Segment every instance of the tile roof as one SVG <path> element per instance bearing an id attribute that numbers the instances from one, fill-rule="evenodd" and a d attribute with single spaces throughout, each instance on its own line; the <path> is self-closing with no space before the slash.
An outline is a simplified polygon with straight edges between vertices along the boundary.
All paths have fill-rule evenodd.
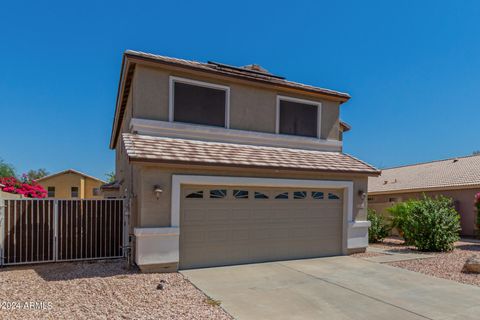
<path id="1" fill-rule="evenodd" d="M 480 185 L 480 155 L 443 160 L 382 170 L 382 174 L 377 177 L 370 177 L 368 184 L 368 193 L 384 192 L 386 193 L 390 192 L 406 190 L 421 190 L 433 188 L 460 187 Z"/>
<path id="2" fill-rule="evenodd" d="M 202 141 L 150 136 L 125 133 L 122 135 L 127 154 L 131 160 L 138 160 L 171 163 L 186 163 L 190 164 L 264 168 L 340 172 L 378 174 L 379 170 L 351 156 L 337 152 L 326 152 L 274 147 L 255 146 L 229 143 L 208 142 Z"/>
<path id="3" fill-rule="evenodd" d="M 246 68 L 229 66 L 217 63 L 206 63 L 169 57 L 131 50 L 127 50 L 124 55 L 129 56 L 143 58 L 159 62 L 192 68 L 202 71 L 214 72 L 218 74 L 241 77 L 247 80 L 253 80 L 265 82 L 303 90 L 316 92 L 322 94 L 334 96 L 348 100 L 351 96 L 346 93 L 304 84 L 286 80 L 281 77 L 275 76 L 267 72 L 254 72 L 250 69 Z"/>
<path id="4" fill-rule="evenodd" d="M 105 183 L 105 181 L 101 179 L 97 178 L 93 176 L 88 175 L 82 172 L 72 169 L 68 169 L 63 171 L 62 171 L 52 174 L 45 176 L 36 180 L 36 181 L 40 181 L 48 179 L 59 175 L 64 174 L 71 173 L 83 176 L 91 179 L 96 180 L 100 182 Z"/>
<path id="5" fill-rule="evenodd" d="M 120 189 L 121 185 L 120 182 L 116 181 L 111 182 L 107 183 L 106 183 L 100 186 L 101 189 L 104 190 L 116 190 Z"/>

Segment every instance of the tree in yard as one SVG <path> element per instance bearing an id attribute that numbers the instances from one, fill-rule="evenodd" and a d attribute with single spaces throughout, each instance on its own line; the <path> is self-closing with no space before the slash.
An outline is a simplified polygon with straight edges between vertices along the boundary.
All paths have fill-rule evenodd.
<path id="1" fill-rule="evenodd" d="M 107 179 L 107 183 L 111 183 L 115 181 L 115 173 L 116 172 L 112 171 L 105 174 L 105 176 L 107 177 L 106 181 Z"/>
<path id="2" fill-rule="evenodd" d="M 11 164 L 5 163 L 1 158 L 0 161 L 0 177 L 15 177 L 16 175 L 16 173 L 14 168 Z"/>
<path id="3" fill-rule="evenodd" d="M 42 168 L 41 168 L 37 170 L 29 170 L 26 175 L 27 176 L 29 180 L 36 180 L 44 177 L 48 175 L 49 173 L 46 169 Z"/>

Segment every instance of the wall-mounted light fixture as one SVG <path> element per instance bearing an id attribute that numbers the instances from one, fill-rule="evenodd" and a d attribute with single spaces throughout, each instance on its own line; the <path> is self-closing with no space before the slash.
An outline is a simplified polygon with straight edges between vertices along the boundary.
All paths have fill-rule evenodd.
<path id="1" fill-rule="evenodd" d="M 155 185 L 153 190 L 155 195 L 157 199 L 158 200 L 163 192 L 163 190 L 161 186 L 159 185 Z"/>
<path id="2" fill-rule="evenodd" d="M 358 192 L 358 196 L 360 197 L 362 201 L 366 199 L 367 195 L 363 190 L 359 190 Z"/>

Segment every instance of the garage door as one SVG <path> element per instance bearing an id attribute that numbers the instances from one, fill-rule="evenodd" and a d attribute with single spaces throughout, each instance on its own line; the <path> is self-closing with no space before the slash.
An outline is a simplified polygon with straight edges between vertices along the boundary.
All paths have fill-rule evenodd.
<path id="1" fill-rule="evenodd" d="M 181 195 L 180 238 L 180 268 L 184 269 L 189 268 L 226 265 L 281 260 L 337 255 L 342 253 L 343 192 L 338 190 L 284 189 L 280 188 L 207 187 L 183 187 Z"/>

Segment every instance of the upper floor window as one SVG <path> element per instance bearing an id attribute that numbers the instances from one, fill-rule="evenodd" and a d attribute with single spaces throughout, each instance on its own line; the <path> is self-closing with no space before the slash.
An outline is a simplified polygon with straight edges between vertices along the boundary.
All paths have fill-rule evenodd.
<path id="1" fill-rule="evenodd" d="M 51 197 L 55 197 L 55 187 L 49 186 L 47 189 L 49 199 Z"/>
<path id="2" fill-rule="evenodd" d="M 321 110 L 321 104 L 318 102 L 281 96 L 277 96 L 277 119 L 276 132 L 282 134 L 312 137 L 316 137 L 320 138 Z"/>
<path id="3" fill-rule="evenodd" d="M 78 198 L 79 192 L 79 188 L 77 187 L 71 187 L 71 197 L 74 198 Z"/>
<path id="4" fill-rule="evenodd" d="M 224 127 L 229 128 L 229 87 L 210 83 L 175 77 L 170 77 L 169 121 L 173 121 L 214 126 Z"/>
<path id="5" fill-rule="evenodd" d="M 100 188 L 93 188 L 92 191 L 92 195 L 95 196 L 99 196 L 101 195 Z"/>

